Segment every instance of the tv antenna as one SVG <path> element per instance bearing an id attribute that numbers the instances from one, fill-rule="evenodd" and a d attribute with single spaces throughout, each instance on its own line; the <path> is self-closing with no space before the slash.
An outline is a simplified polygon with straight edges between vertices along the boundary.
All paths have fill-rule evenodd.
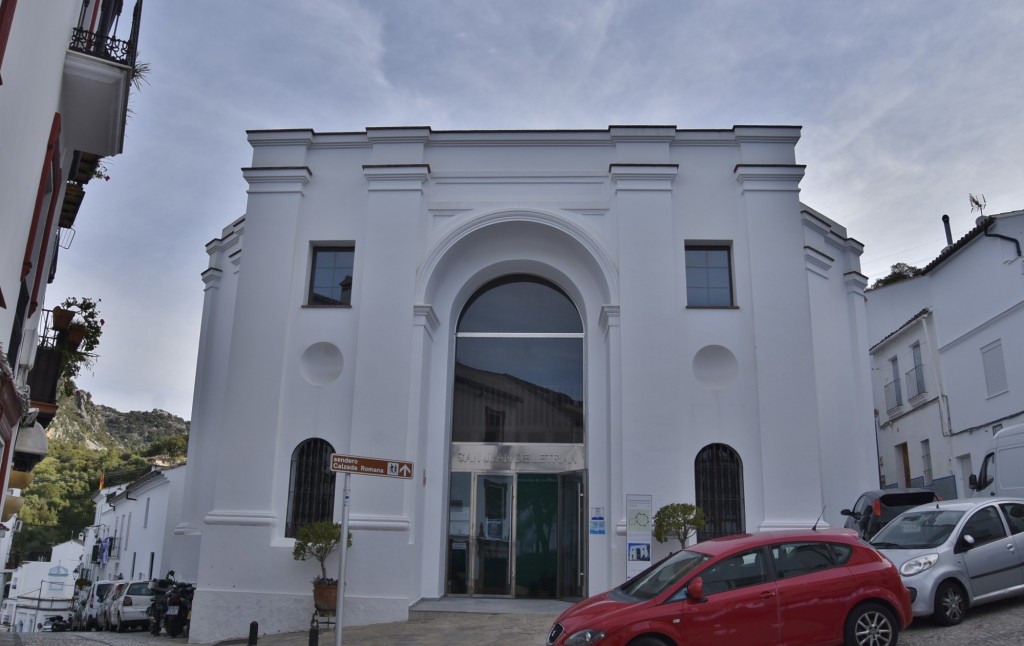
<path id="1" fill-rule="evenodd" d="M 986 204 L 986 200 L 984 195 L 976 196 L 973 194 L 969 194 L 969 202 L 971 206 L 971 211 L 972 213 L 976 210 L 980 212 L 982 217 L 984 217 L 983 209 L 985 208 Z"/>

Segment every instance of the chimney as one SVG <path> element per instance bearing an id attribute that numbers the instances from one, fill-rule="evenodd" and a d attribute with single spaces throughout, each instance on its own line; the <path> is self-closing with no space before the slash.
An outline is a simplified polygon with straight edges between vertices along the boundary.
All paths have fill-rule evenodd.
<path id="1" fill-rule="evenodd" d="M 947 246 L 952 245 L 953 242 L 951 233 L 950 224 L 950 218 L 947 213 L 942 216 L 942 220 L 944 228 Z"/>

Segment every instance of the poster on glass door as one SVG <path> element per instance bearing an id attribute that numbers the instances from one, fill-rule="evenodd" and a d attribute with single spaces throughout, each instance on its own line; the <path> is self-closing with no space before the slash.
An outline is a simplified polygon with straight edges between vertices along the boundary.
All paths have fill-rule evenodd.
<path id="1" fill-rule="evenodd" d="M 651 548 L 652 530 L 651 526 L 652 510 L 652 496 L 643 494 L 627 494 L 626 506 L 627 516 L 627 578 L 632 578 L 650 566 L 651 560 Z"/>

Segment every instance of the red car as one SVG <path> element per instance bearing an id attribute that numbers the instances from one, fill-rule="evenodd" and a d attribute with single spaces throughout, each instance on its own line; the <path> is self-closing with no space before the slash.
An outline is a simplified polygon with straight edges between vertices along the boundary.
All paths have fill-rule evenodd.
<path id="1" fill-rule="evenodd" d="M 669 556 L 617 588 L 574 605 L 557 618 L 547 638 L 547 644 L 563 646 L 677 646 L 820 645 L 895 646 L 900 631 L 912 621 L 910 596 L 894 564 L 861 540 L 851 529 L 827 530 L 774 531 L 732 536 L 703 542 Z"/>

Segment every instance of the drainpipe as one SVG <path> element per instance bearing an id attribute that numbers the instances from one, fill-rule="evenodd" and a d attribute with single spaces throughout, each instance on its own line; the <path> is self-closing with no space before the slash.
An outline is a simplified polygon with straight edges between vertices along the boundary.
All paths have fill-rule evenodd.
<path id="1" fill-rule="evenodd" d="M 1011 242 L 1015 245 L 1018 259 L 1022 254 L 1020 241 L 1015 238 L 1007 236 L 1001 234 L 989 233 L 989 227 L 995 223 L 995 218 L 988 217 L 986 222 L 984 224 L 983 234 L 987 237 L 994 237 L 1003 239 Z"/>
<path id="2" fill-rule="evenodd" d="M 952 437 L 952 432 L 951 423 L 949 415 L 948 399 L 944 391 L 944 386 L 941 373 L 938 366 L 939 360 L 937 343 L 937 339 L 933 338 L 928 325 L 928 320 L 932 314 L 930 311 L 922 316 L 921 321 L 925 337 L 928 339 L 929 347 L 934 349 L 933 354 L 932 368 L 933 376 L 938 392 L 938 399 L 941 434 L 946 437 Z"/>

